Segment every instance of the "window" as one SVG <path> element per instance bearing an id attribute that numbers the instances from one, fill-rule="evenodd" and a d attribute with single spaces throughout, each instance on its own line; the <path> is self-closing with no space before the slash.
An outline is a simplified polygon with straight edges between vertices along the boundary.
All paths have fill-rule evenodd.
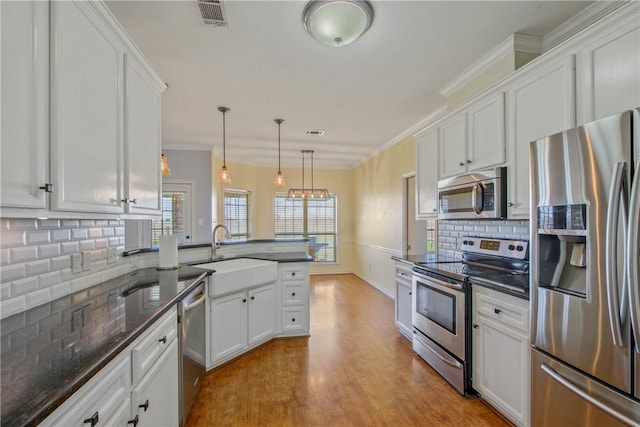
<path id="1" fill-rule="evenodd" d="M 176 235 L 179 245 L 189 244 L 191 242 L 192 228 L 192 213 L 195 208 L 191 205 L 192 201 L 193 183 L 176 181 L 163 183 L 162 204 L 161 206 L 162 214 L 160 219 L 155 219 L 151 221 L 151 246 L 159 246 L 159 236 L 169 234 Z"/>
<path id="2" fill-rule="evenodd" d="M 336 218 L 336 195 L 331 193 L 328 199 L 289 199 L 286 193 L 276 193 L 274 201 L 275 233 L 276 239 L 297 238 L 309 238 L 309 252 L 316 262 L 336 262 L 337 223 Z"/>
<path id="3" fill-rule="evenodd" d="M 249 218 L 250 194 L 248 191 L 236 190 L 224 190 L 224 201 L 223 212 L 224 224 L 229 230 L 232 240 L 247 240 L 249 237 Z"/>

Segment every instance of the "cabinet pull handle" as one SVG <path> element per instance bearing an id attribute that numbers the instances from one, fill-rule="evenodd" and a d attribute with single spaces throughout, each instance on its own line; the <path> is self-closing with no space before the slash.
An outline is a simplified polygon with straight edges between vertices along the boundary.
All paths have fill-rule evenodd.
<path id="1" fill-rule="evenodd" d="M 142 404 L 137 407 L 142 408 L 143 408 L 145 413 L 148 410 L 149 406 L 149 400 L 147 399 L 144 404 Z"/>
<path id="2" fill-rule="evenodd" d="M 409 292 L 410 297 L 412 294 L 412 292 Z"/>
<path id="3" fill-rule="evenodd" d="M 128 421 L 127 424 L 133 424 L 134 427 L 138 427 L 137 426 L 139 422 L 139 417 L 137 414 L 134 418 L 134 419 Z"/>
<path id="4" fill-rule="evenodd" d="M 499 315 L 502 311 L 501 309 L 495 308 L 494 309 L 494 313 Z"/>
<path id="5" fill-rule="evenodd" d="M 91 417 L 84 420 L 83 423 L 88 423 L 93 427 L 99 422 L 99 414 L 97 410 Z"/>
<path id="6" fill-rule="evenodd" d="M 255 296 L 251 296 L 250 298 L 251 300 L 255 300 Z"/>
<path id="7" fill-rule="evenodd" d="M 167 336 L 166 335 L 164 336 L 157 341 L 159 342 L 163 342 L 161 343 L 166 344 L 167 340 Z"/>
<path id="8" fill-rule="evenodd" d="M 465 164 L 463 162 L 459 162 L 459 166 L 464 166 Z"/>
<path id="9" fill-rule="evenodd" d="M 39 187 L 39 189 L 41 189 L 48 193 L 52 193 L 54 188 L 53 184 L 45 183 L 44 185 Z"/>
<path id="10" fill-rule="evenodd" d="M 479 327 L 479 325 L 477 324 L 473 324 L 473 328 L 476 329 L 480 328 Z"/>
<path id="11" fill-rule="evenodd" d="M 242 302 L 245 303 L 247 302 L 247 299 L 245 298 L 243 298 Z"/>
<path id="12" fill-rule="evenodd" d="M 471 164 L 473 162 L 470 160 L 466 160 L 467 165 L 468 164 Z"/>
<path id="13" fill-rule="evenodd" d="M 297 294 L 294 292 L 293 291 L 291 295 L 294 296 Z"/>
<path id="14" fill-rule="evenodd" d="M 294 318 L 292 318 L 292 322 L 295 322 L 296 319 Z"/>
<path id="15" fill-rule="evenodd" d="M 516 204 L 512 202 L 508 202 L 507 205 L 509 207 L 514 207 L 515 205 Z"/>
<path id="16" fill-rule="evenodd" d="M 128 204 L 137 204 L 137 199 L 132 199 L 128 197 L 125 197 L 127 198 L 121 200 L 123 203 Z"/>

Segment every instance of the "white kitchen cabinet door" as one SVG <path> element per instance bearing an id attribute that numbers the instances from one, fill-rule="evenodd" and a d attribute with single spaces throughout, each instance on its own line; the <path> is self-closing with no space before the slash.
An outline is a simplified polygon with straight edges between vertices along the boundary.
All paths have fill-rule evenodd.
<path id="1" fill-rule="evenodd" d="M 180 385 L 178 375 L 178 344 L 175 340 L 165 351 L 151 369 L 133 389 L 131 395 L 131 419 L 138 417 L 138 427 L 144 427 L 174 427 L 179 425 L 179 393 Z"/>
<path id="2" fill-rule="evenodd" d="M 248 312 L 248 345 L 251 346 L 264 341 L 274 336 L 276 325 L 276 293 L 274 285 L 268 285 L 248 291 L 248 301 L 249 305 Z"/>
<path id="3" fill-rule="evenodd" d="M 1 89 L 0 184 L 0 206 L 5 207 L 30 208 L 46 208 L 48 197 L 41 187 L 48 183 L 49 107 L 49 2 L 35 1 L 4 2 L 0 3 L 1 59 Z"/>
<path id="4" fill-rule="evenodd" d="M 403 335 L 412 340 L 412 287 L 402 282 L 396 281 L 396 324 Z"/>
<path id="5" fill-rule="evenodd" d="M 161 176 L 160 169 L 161 147 L 161 107 L 160 94 L 154 87 L 147 74 L 134 58 L 127 55 L 125 61 L 126 88 L 125 95 L 125 157 L 124 196 L 126 213 L 159 214 L 161 207 Z"/>
<path id="6" fill-rule="evenodd" d="M 578 67 L 580 95 L 582 101 L 579 105 L 583 106 L 580 124 L 599 119 L 626 110 L 640 107 L 640 22 L 637 11 L 630 14 L 605 30 L 580 50 L 578 54 Z"/>
<path id="7" fill-rule="evenodd" d="M 499 94 L 490 96 L 472 105 L 468 111 L 468 121 L 469 135 L 467 147 L 467 156 L 470 162 L 466 164 L 468 170 L 479 170 L 505 163 L 506 159 L 505 128 L 504 93 L 500 92 Z"/>
<path id="8" fill-rule="evenodd" d="M 415 140 L 416 152 L 416 219 L 420 220 L 436 217 L 438 212 L 437 186 L 438 176 L 438 127 L 431 127 L 431 128 L 414 136 Z"/>
<path id="9" fill-rule="evenodd" d="M 51 3 L 51 137 L 51 173 L 54 191 L 50 206 L 54 210 L 122 214 L 122 170 L 123 50 L 116 37 L 96 11 L 97 5 L 91 2 L 61 1 Z"/>
<path id="10" fill-rule="evenodd" d="M 247 296 L 246 292 L 241 292 L 212 300 L 210 306 L 210 344 L 211 348 L 208 366 L 212 366 L 217 362 L 225 359 L 232 355 L 242 352 L 247 346 Z"/>
<path id="11" fill-rule="evenodd" d="M 444 178 L 457 175 L 463 173 L 467 170 L 467 163 L 471 161 L 467 156 L 467 117 L 466 113 L 459 113 L 443 121 L 439 126 L 440 177 Z"/>
<path id="12" fill-rule="evenodd" d="M 514 87 L 509 90 L 510 102 L 509 126 L 510 130 L 509 147 L 510 154 L 508 174 L 508 217 L 514 217 L 529 218 L 529 152 L 530 142 L 575 126 L 575 81 L 574 56 L 572 55 L 560 61 L 544 63 L 530 70 L 517 81 Z"/>

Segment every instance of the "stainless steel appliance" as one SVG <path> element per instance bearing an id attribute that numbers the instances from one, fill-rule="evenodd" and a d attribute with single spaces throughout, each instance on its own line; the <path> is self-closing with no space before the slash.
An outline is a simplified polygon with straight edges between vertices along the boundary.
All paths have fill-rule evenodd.
<path id="1" fill-rule="evenodd" d="M 181 426 L 185 422 L 201 385 L 201 380 L 205 372 L 205 344 L 206 340 L 205 319 L 206 279 L 202 279 L 179 303 L 178 308 L 179 312 L 180 350 L 180 358 L 181 402 Z"/>
<path id="2" fill-rule="evenodd" d="M 445 219 L 475 219 L 506 218 L 506 194 L 507 176 L 505 167 L 499 167 L 494 169 L 479 171 L 438 181 L 438 218 Z"/>
<path id="3" fill-rule="evenodd" d="M 528 242 L 472 237 L 465 237 L 461 243 L 462 259 L 457 261 L 445 260 L 438 262 L 423 263 L 413 268 L 412 295 L 413 349 L 448 381 L 462 394 L 473 393 L 471 382 L 471 308 L 470 287 L 473 282 L 497 288 L 522 296 L 528 295 L 527 254 Z"/>
<path id="4" fill-rule="evenodd" d="M 532 325 L 532 425 L 559 426 L 575 425 L 586 426 L 640 425 L 640 299 L 638 263 L 640 208 L 640 111 L 628 111 L 532 142 L 530 147 L 532 182 L 531 229 Z"/>

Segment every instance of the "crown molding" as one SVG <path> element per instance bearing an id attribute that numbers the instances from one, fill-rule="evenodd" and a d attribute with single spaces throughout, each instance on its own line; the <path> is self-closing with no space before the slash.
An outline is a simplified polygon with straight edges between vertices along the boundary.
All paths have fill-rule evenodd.
<path id="1" fill-rule="evenodd" d="M 543 36 L 542 41 L 543 52 L 545 52 L 580 32 L 600 19 L 626 4 L 631 3 L 638 0 L 626 0 L 620 1 L 598 0 L 590 6 L 586 8 Z"/>
<path id="2" fill-rule="evenodd" d="M 515 51 L 540 54 L 542 53 L 542 39 L 538 37 L 522 34 L 514 33 L 501 43 L 492 49 L 448 84 L 439 91 L 443 96 L 448 97 L 453 93 L 465 86 L 475 79 L 478 74 L 482 73 L 498 61 Z"/>

